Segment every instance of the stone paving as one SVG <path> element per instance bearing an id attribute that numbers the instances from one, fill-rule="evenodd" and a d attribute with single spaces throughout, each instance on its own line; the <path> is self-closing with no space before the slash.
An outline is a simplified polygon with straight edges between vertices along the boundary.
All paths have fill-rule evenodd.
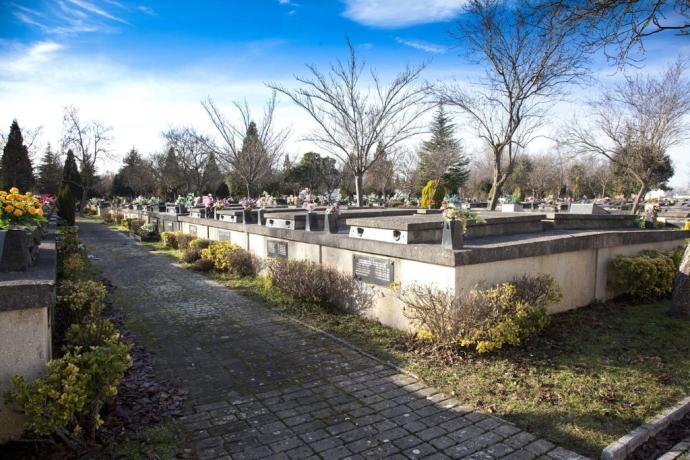
<path id="1" fill-rule="evenodd" d="M 583 457 L 536 437 L 503 420 L 480 413 L 394 369 L 381 364 L 318 333 L 277 314 L 258 302 L 218 285 L 203 276 L 174 265 L 167 257 L 152 254 L 144 247 L 96 222 L 79 221 L 81 238 L 94 256 L 93 262 L 117 288 L 113 302 L 125 311 L 134 336 L 152 350 L 157 373 L 190 392 L 181 423 L 196 457 L 203 459 L 232 458 L 338 459 L 343 458 L 422 458 L 529 459 L 533 458 L 572 459 Z"/>

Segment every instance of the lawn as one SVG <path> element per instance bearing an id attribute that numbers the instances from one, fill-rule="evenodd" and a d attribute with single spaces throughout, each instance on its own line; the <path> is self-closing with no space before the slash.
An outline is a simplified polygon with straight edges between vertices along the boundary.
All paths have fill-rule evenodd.
<path id="1" fill-rule="evenodd" d="M 411 346 L 411 338 L 405 334 L 361 317 L 324 313 L 315 308 L 296 305 L 258 279 L 233 279 L 213 273 L 215 279 L 229 287 L 263 299 L 273 308 L 347 340 L 363 349 L 414 373 L 427 383 L 439 387 L 467 404 L 509 420 L 540 437 L 587 455 L 597 456 L 604 447 L 665 408 L 676 403 L 690 393 L 690 321 L 667 316 L 668 302 L 645 304 L 612 303 L 592 306 L 553 316 L 551 324 L 539 335 L 519 348 L 507 349 L 485 356 L 469 353 L 458 356 L 451 362 Z M 148 244 L 157 252 L 179 260 L 181 252 L 162 248 L 161 244 Z"/>

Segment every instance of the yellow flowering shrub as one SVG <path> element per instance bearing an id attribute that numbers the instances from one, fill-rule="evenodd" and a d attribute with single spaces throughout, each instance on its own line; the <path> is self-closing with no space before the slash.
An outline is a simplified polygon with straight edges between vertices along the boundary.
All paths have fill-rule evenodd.
<path id="1" fill-rule="evenodd" d="M 553 278 L 547 275 L 533 276 L 526 276 L 490 287 L 478 287 L 460 295 L 456 295 L 451 291 L 428 285 L 412 285 L 408 288 L 399 290 L 398 295 L 404 306 L 404 314 L 419 330 L 417 338 L 442 346 L 458 346 L 475 349 L 479 353 L 489 352 L 501 348 L 505 345 L 517 346 L 526 338 L 538 332 L 549 323 L 547 307 L 561 300 L 560 288 Z"/>
<path id="2" fill-rule="evenodd" d="M 63 317 L 66 324 L 78 323 L 83 324 L 94 321 L 99 318 L 104 307 L 104 303 L 107 292 L 104 284 L 99 282 L 90 280 L 82 281 L 72 281 L 66 280 L 61 283 L 58 288 L 58 314 Z"/>
<path id="3" fill-rule="evenodd" d="M 69 279 L 73 279 L 79 277 L 84 271 L 86 267 L 86 264 L 83 257 L 78 253 L 73 253 L 65 256 L 62 260 L 62 276 Z"/>
<path id="4" fill-rule="evenodd" d="M 9 192 L 4 191 L 0 191 L 0 228 L 7 228 L 15 225 L 34 226 L 46 221 L 40 201 L 29 192 L 22 194 L 16 187 L 12 187 Z"/>
<path id="5" fill-rule="evenodd" d="M 173 249 L 178 249 L 177 232 L 163 232 L 159 235 L 161 236 L 161 241 L 165 247 Z"/>
<path id="6" fill-rule="evenodd" d="M 202 258 L 212 261 L 216 270 L 223 272 L 227 272 L 230 270 L 229 257 L 231 253 L 239 249 L 239 246 L 225 241 L 214 241 L 209 244 L 207 248 L 201 250 L 201 254 Z"/>
<path id="7" fill-rule="evenodd" d="M 686 221 L 684 225 L 684 230 L 690 230 L 690 221 Z"/>
<path id="8" fill-rule="evenodd" d="M 129 351 L 131 347 L 118 341 L 112 341 L 84 352 L 79 346 L 66 352 L 63 357 L 47 362 L 47 373 L 28 384 L 23 377 L 18 375 L 13 378 L 13 388 L 5 394 L 6 402 L 17 405 L 27 417 L 25 428 L 30 433 L 43 437 L 56 435 L 62 439 L 74 445 L 82 444 L 84 438 L 93 439 L 96 431 L 103 423 L 100 414 L 101 408 L 117 394 L 117 387 L 132 363 Z"/>

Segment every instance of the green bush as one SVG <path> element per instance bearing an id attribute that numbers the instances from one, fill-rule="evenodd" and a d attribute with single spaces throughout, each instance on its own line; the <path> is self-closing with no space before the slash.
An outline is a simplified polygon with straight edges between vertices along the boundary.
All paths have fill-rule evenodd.
<path id="1" fill-rule="evenodd" d="M 239 246 L 225 241 L 215 241 L 210 243 L 207 247 L 201 250 L 201 256 L 205 259 L 212 261 L 215 269 L 221 272 L 227 272 L 230 270 L 229 259 L 229 255 L 233 252 L 239 249 Z"/>
<path id="2" fill-rule="evenodd" d="M 189 243 L 189 249 L 195 249 L 200 251 L 204 249 L 208 248 L 211 243 L 211 241 L 206 239 L 200 238 L 196 238 Z"/>
<path id="3" fill-rule="evenodd" d="M 537 333 L 547 325 L 550 319 L 547 310 L 548 306 L 561 300 L 560 288 L 553 278 L 547 275 L 540 275 L 535 277 L 526 276 L 488 288 L 480 286 L 458 296 L 449 290 L 443 290 L 431 285 L 413 285 L 399 292 L 399 297 L 404 305 L 404 314 L 420 331 L 420 335 L 441 346 L 457 346 L 473 348 L 480 353 L 489 352 L 501 348 L 505 345 L 517 346 L 526 338 Z"/>
<path id="4" fill-rule="evenodd" d="M 58 212 L 58 216 L 65 220 L 67 224 L 73 226 L 75 223 L 75 200 L 72 194 L 70 186 L 67 184 L 63 184 L 58 193 L 57 202 Z"/>
<path id="5" fill-rule="evenodd" d="M 136 218 L 127 218 L 124 222 L 126 228 L 132 233 L 133 233 L 137 234 L 142 226 L 144 225 L 144 221 L 142 219 Z"/>
<path id="6" fill-rule="evenodd" d="M 84 324 L 75 323 L 70 326 L 65 335 L 65 343 L 68 348 L 80 347 L 82 349 L 86 350 L 96 346 L 101 346 L 107 343 L 117 341 L 120 336 L 119 332 L 111 321 L 106 319 L 100 319 Z"/>
<path id="7" fill-rule="evenodd" d="M 173 232 L 163 232 L 159 235 L 161 236 L 161 240 L 164 246 L 171 249 L 178 249 L 177 233 Z"/>
<path id="8" fill-rule="evenodd" d="M 155 223 L 142 224 L 136 231 L 136 234 L 140 237 L 142 241 L 147 242 L 152 242 L 159 241 L 160 237 L 157 226 Z"/>
<path id="9" fill-rule="evenodd" d="M 629 294 L 641 300 L 648 300 L 669 295 L 672 291 L 676 273 L 680 264 L 680 260 L 676 251 L 664 252 L 646 250 L 635 256 L 616 256 L 609 264 L 608 279 L 609 287 L 619 294 Z"/>
<path id="10" fill-rule="evenodd" d="M 352 276 L 341 273 L 334 269 L 321 266 L 307 261 L 299 260 L 280 259 L 276 258 L 268 261 L 266 266 L 271 285 L 296 300 L 317 306 L 327 311 L 344 312 L 356 312 L 368 309 L 373 299 L 373 293 L 365 284 L 355 280 Z"/>
<path id="11" fill-rule="evenodd" d="M 86 263 L 84 259 L 80 253 L 73 253 L 66 255 L 61 259 L 62 263 L 61 272 L 62 277 L 69 279 L 74 279 L 78 278 L 82 275 L 86 268 Z"/>
<path id="12" fill-rule="evenodd" d="M 132 363 L 129 353 L 130 346 L 116 341 L 84 351 L 79 347 L 67 352 L 60 358 L 47 363 L 47 373 L 28 384 L 22 376 L 15 376 L 12 381 L 14 387 L 4 395 L 7 402 L 17 405 L 27 417 L 25 429 L 32 434 L 45 437 L 55 435 L 72 445 L 78 445 L 83 443 L 84 438 L 94 439 L 96 430 L 103 424 L 100 414 L 102 407 L 117 395 L 117 387 Z"/>
<path id="13" fill-rule="evenodd" d="M 438 209 L 441 205 L 446 193 L 444 186 L 437 180 L 429 180 L 422 190 L 421 201 L 421 208 L 434 208 Z"/>
<path id="14" fill-rule="evenodd" d="M 71 254 L 81 254 L 81 247 L 78 239 L 78 235 L 76 227 L 64 227 L 61 232 L 57 235 L 56 242 L 58 255 L 61 259 Z"/>
<path id="15" fill-rule="evenodd" d="M 89 280 L 83 281 L 71 281 L 67 280 L 62 282 L 59 286 L 58 291 L 58 304 L 57 302 L 58 314 L 64 319 L 64 323 L 68 325 L 76 323 L 80 324 L 84 324 L 95 321 L 99 319 L 105 305 L 104 303 L 107 292 L 104 284 L 99 282 Z"/>

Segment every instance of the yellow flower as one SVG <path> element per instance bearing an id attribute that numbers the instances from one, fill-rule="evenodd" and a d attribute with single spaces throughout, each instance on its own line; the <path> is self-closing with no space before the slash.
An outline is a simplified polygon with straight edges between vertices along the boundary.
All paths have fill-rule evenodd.
<path id="1" fill-rule="evenodd" d="M 6 196 L 8 193 L 5 191 L 0 191 L 0 196 Z"/>
<path id="2" fill-rule="evenodd" d="M 31 197 L 32 195 L 32 193 L 30 192 L 26 192 L 25 195 L 27 197 Z"/>
<path id="3" fill-rule="evenodd" d="M 42 208 L 38 208 L 37 210 L 37 214 L 42 216 L 43 214 L 43 210 Z"/>
<path id="4" fill-rule="evenodd" d="M 27 210 L 31 215 L 35 215 L 37 211 L 35 208 L 31 207 L 30 206 Z"/>
<path id="5" fill-rule="evenodd" d="M 19 217 L 23 216 L 24 212 L 18 209 L 14 211 L 14 216 Z"/>
<path id="6" fill-rule="evenodd" d="M 19 193 L 19 189 L 15 187 L 13 187 L 10 189 L 10 193 L 15 194 Z"/>
<path id="7" fill-rule="evenodd" d="M 15 205 L 15 207 L 19 209 L 23 209 L 25 205 L 23 202 L 17 202 Z"/>
<path id="8" fill-rule="evenodd" d="M 15 210 L 14 206 L 11 205 L 7 205 L 4 210 L 9 213 L 11 213 Z"/>

